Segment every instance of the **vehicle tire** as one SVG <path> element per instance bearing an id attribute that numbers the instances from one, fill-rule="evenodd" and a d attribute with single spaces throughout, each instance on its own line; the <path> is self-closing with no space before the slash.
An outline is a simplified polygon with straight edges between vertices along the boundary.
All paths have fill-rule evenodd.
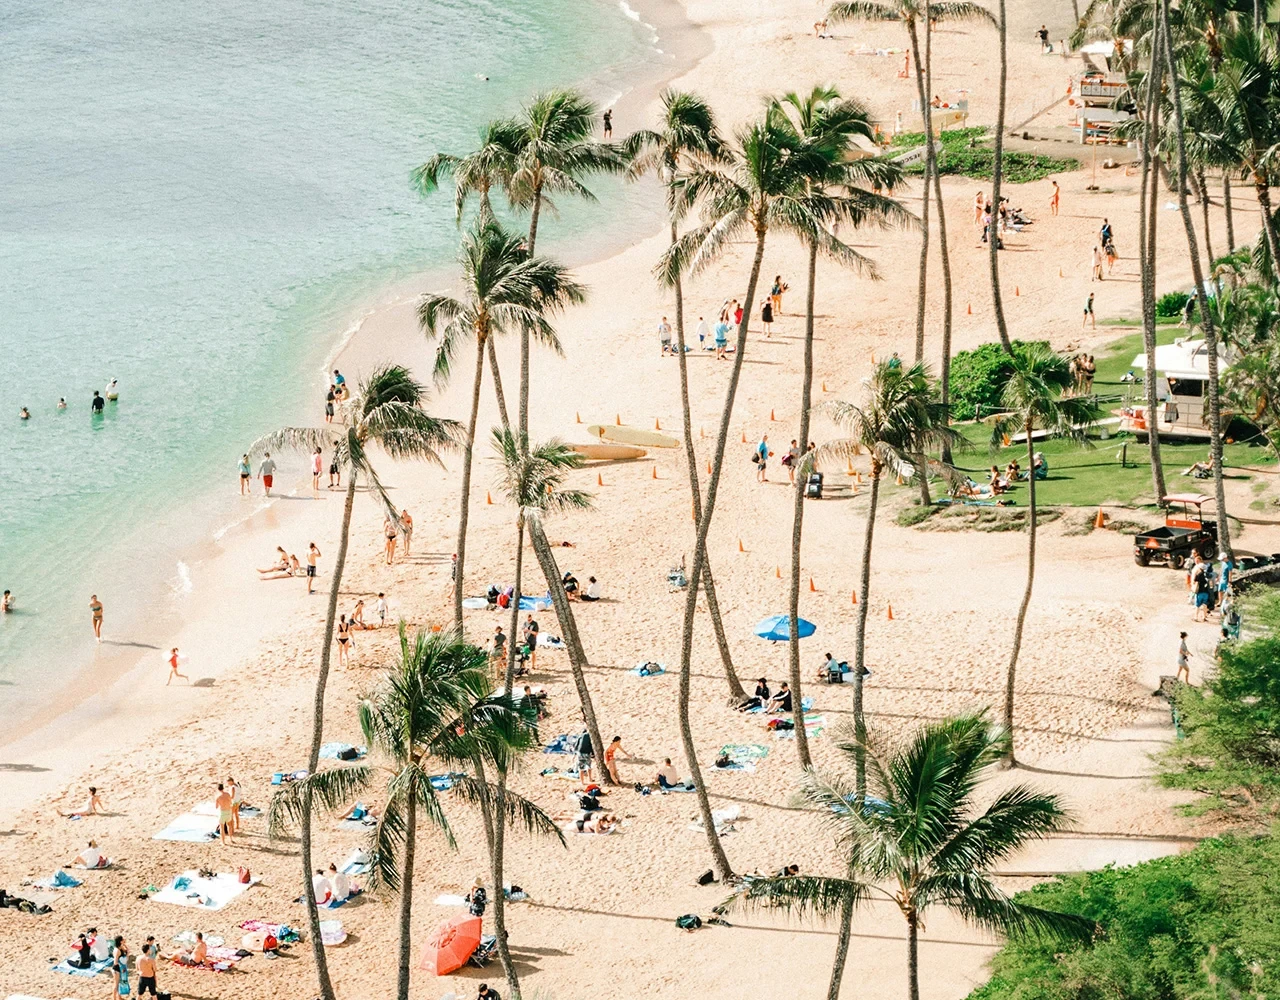
<path id="1" fill-rule="evenodd" d="M 1149 566 L 1150 560 L 1150 554 L 1142 550 L 1138 550 L 1134 552 L 1135 563 L 1141 566 L 1145 567 Z"/>
<path id="2" fill-rule="evenodd" d="M 1216 545 L 1211 542 L 1207 541 L 1202 543 L 1199 549 L 1199 554 L 1206 560 L 1213 560 L 1216 553 Z"/>
<path id="3" fill-rule="evenodd" d="M 1180 571 L 1185 566 L 1186 558 L 1182 553 L 1175 553 L 1170 556 L 1169 562 L 1171 567 Z"/>

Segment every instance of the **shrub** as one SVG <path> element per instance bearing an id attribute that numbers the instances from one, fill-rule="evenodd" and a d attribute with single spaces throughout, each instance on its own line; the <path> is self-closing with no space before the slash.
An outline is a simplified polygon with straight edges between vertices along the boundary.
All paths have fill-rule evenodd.
<path id="1" fill-rule="evenodd" d="M 1188 293 L 1176 291 L 1172 291 L 1165 294 L 1159 298 L 1156 304 L 1156 315 L 1163 317 L 1175 317 L 1180 316 L 1190 297 Z"/>
<path id="2" fill-rule="evenodd" d="M 989 343 L 971 351 L 958 352 L 952 359 L 949 378 L 952 415 L 954 419 L 968 420 L 991 413 L 999 407 L 999 400 L 1011 371 L 1011 363 L 1008 355 L 999 343 Z M 1024 344 L 1020 341 L 1014 341 L 1015 350 Z"/>
<path id="3" fill-rule="evenodd" d="M 943 131 L 940 136 L 942 149 L 937 158 L 941 175 L 957 175 L 989 180 L 994 172 L 994 152 L 989 146 L 981 145 L 989 130 L 983 126 Z M 1004 180 L 1013 185 L 1042 179 L 1053 174 L 1076 169 L 1079 163 L 1073 158 L 1063 158 L 1005 150 L 1002 160 Z M 892 139 L 892 147 L 913 148 L 924 144 L 923 131 L 899 134 Z M 908 166 L 905 172 L 909 174 L 923 174 L 924 166 L 922 161 Z"/>

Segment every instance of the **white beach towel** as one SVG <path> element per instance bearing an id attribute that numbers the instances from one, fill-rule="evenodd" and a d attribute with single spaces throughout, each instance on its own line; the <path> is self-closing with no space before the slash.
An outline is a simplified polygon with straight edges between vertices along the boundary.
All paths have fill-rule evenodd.
<path id="1" fill-rule="evenodd" d="M 185 813 L 177 817 L 165 828 L 154 835 L 152 839 L 159 840 L 202 843 L 218 839 L 216 810 L 213 816 L 200 815 L 193 812 Z"/>
<path id="2" fill-rule="evenodd" d="M 211 878 L 201 878 L 196 870 L 189 870 L 176 877 L 163 889 L 149 897 L 154 901 L 209 910 L 219 910 L 259 881 L 256 877 L 247 883 L 240 882 L 236 873 L 220 873 Z"/>
<path id="3" fill-rule="evenodd" d="M 740 807 L 736 804 L 725 808 L 712 811 L 712 817 L 717 833 L 726 832 L 741 815 Z M 704 825 L 700 816 L 689 823 L 689 830 L 704 831 Z"/>
<path id="4" fill-rule="evenodd" d="M 461 906 L 466 905 L 466 901 L 465 897 L 454 894 L 440 894 L 433 901 L 435 905 L 448 906 Z"/>

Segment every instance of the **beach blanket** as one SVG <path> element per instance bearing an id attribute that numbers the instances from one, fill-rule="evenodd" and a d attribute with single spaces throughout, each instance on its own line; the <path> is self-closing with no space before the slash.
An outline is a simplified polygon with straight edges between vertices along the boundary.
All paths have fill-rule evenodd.
<path id="1" fill-rule="evenodd" d="M 301 934 L 287 924 L 268 921 L 257 918 L 241 922 L 238 926 L 247 932 L 269 934 L 277 939 L 280 944 L 292 943 L 301 940 Z"/>
<path id="2" fill-rule="evenodd" d="M 300 769 L 294 771 L 273 773 L 271 784 L 277 786 L 306 778 L 308 774 L 307 769 Z"/>
<path id="3" fill-rule="evenodd" d="M 696 787 L 692 781 L 686 781 L 664 789 L 659 787 L 658 791 L 663 794 L 671 792 L 696 792 Z"/>
<path id="4" fill-rule="evenodd" d="M 341 755 L 353 750 L 357 753 L 355 759 L 363 758 L 367 753 L 367 747 L 338 742 L 332 742 L 323 744 L 319 751 L 319 758 L 324 759 L 343 759 Z"/>
<path id="5" fill-rule="evenodd" d="M 376 818 L 370 815 L 366 815 L 363 819 L 347 819 L 339 821 L 335 824 L 335 829 L 346 831 L 366 832 L 372 829 L 376 824 Z"/>
<path id="6" fill-rule="evenodd" d="M 154 835 L 152 839 L 158 840 L 201 843 L 217 839 L 217 816 L 200 815 L 190 811 L 177 817 L 165 828 Z"/>
<path id="7" fill-rule="evenodd" d="M 465 777 L 462 773 L 451 772 L 445 774 L 429 776 L 429 782 L 432 788 L 437 791 L 446 791 L 451 789 L 457 779 Z"/>
<path id="8" fill-rule="evenodd" d="M 647 661 L 639 663 L 627 672 L 633 675 L 642 677 L 655 676 L 661 675 L 665 673 L 665 665 L 662 663 Z"/>
<path id="9" fill-rule="evenodd" d="M 318 908 L 331 909 L 339 908 L 356 897 L 362 894 L 364 890 L 360 887 L 352 886 L 350 893 L 346 898 L 340 900 L 336 899 L 331 899 L 327 902 L 318 905 Z"/>
<path id="10" fill-rule="evenodd" d="M 208 910 L 219 910 L 261 880 L 255 877 L 248 883 L 241 883 L 236 873 L 220 873 L 211 878 L 203 878 L 194 870 L 189 870 L 176 877 L 164 888 L 150 897 L 153 901 Z"/>
<path id="11" fill-rule="evenodd" d="M 803 712 L 807 712 L 813 707 L 814 699 L 806 696 L 801 699 L 801 707 Z M 749 714 L 757 714 L 766 712 L 764 704 L 745 710 Z"/>
<path id="12" fill-rule="evenodd" d="M 577 781 L 580 779 L 580 772 L 575 768 L 557 769 L 559 768 L 550 767 L 540 771 L 540 776 L 566 780 Z"/>
<path id="13" fill-rule="evenodd" d="M 567 648 L 563 640 L 556 636 L 540 633 L 538 639 L 538 648 L 548 648 L 558 650 Z"/>
<path id="14" fill-rule="evenodd" d="M 68 974 L 80 977 L 93 977 L 105 971 L 111 965 L 111 960 L 108 958 L 93 962 L 88 969 L 82 969 L 71 966 L 69 958 L 51 967 L 51 971 Z"/>
<path id="15" fill-rule="evenodd" d="M 519 601 L 519 609 L 531 611 L 547 611 L 551 606 L 550 594 L 548 593 L 542 597 L 537 597 L 522 595 Z"/>
<path id="16" fill-rule="evenodd" d="M 195 965 L 183 960 L 182 955 L 176 955 L 171 958 L 172 963 L 186 969 L 198 971 L 223 972 L 230 971 L 241 958 L 238 950 L 228 947 L 208 947 L 206 960 L 203 964 Z"/>
<path id="17" fill-rule="evenodd" d="M 34 886 L 47 889 L 57 889 L 78 887 L 82 884 L 81 880 L 76 879 L 63 870 L 58 868 L 50 877 L 32 882 Z"/>
<path id="18" fill-rule="evenodd" d="M 345 875 L 360 875 L 368 872 L 372 865 L 372 860 L 366 852 L 357 848 L 349 857 L 339 869 Z"/>
<path id="19" fill-rule="evenodd" d="M 733 759 L 737 760 L 762 758 L 768 756 L 770 750 L 767 746 L 756 744 L 727 744 L 720 747 L 719 756 L 728 756 Z"/>
<path id="20" fill-rule="evenodd" d="M 571 736 L 568 734 L 560 734 L 553 739 L 544 748 L 544 753 L 565 754 L 576 754 L 576 748 L 578 740 L 578 735 Z"/>
<path id="21" fill-rule="evenodd" d="M 807 736 L 811 738 L 819 735 L 823 732 L 825 725 L 825 718 L 821 715 L 805 715 L 804 720 Z M 779 729 L 774 731 L 774 738 L 781 740 L 795 740 L 795 734 L 794 729 Z"/>
<path id="22" fill-rule="evenodd" d="M 725 808 L 712 811 L 712 820 L 718 835 L 733 831 L 733 824 L 741 815 L 740 807 L 736 804 Z M 704 825 L 700 816 L 693 818 L 687 829 L 700 832 L 704 830 Z"/>
<path id="23" fill-rule="evenodd" d="M 439 894 L 433 901 L 435 905 L 446 906 L 461 906 L 466 905 L 466 901 L 465 897 L 454 894 Z"/>

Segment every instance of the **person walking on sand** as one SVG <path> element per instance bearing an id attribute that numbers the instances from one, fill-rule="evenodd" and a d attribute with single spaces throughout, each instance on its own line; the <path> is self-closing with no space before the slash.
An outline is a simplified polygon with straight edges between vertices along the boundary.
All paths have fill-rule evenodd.
<path id="1" fill-rule="evenodd" d="M 341 473 L 337 448 L 335 448 L 333 455 L 330 461 L 329 470 L 329 489 L 341 488 Z"/>
<path id="2" fill-rule="evenodd" d="M 317 446 L 314 451 L 311 458 L 312 483 L 313 499 L 318 499 L 320 484 L 320 479 L 323 469 L 323 459 L 321 446 Z"/>
<path id="3" fill-rule="evenodd" d="M 307 579 L 307 592 L 309 595 L 313 593 L 313 587 L 317 572 L 317 560 L 321 557 L 321 553 L 314 542 L 310 542 L 307 557 L 306 577 Z"/>
<path id="4" fill-rule="evenodd" d="M 385 627 L 385 621 L 388 610 L 388 603 L 383 592 L 379 592 L 377 596 L 377 601 L 375 607 L 376 612 L 379 618 L 379 627 Z"/>
<path id="5" fill-rule="evenodd" d="M 258 471 L 258 477 L 262 480 L 264 491 L 264 496 L 269 497 L 273 482 L 274 473 L 277 467 L 269 452 L 266 452 L 260 465 Z"/>
<path id="6" fill-rule="evenodd" d="M 622 754 L 624 758 L 629 761 L 635 759 L 633 755 L 623 747 L 621 736 L 614 736 L 604 754 L 605 765 L 614 783 L 621 784 L 621 781 L 616 758 L 618 754 Z"/>
<path id="7" fill-rule="evenodd" d="M 769 298 L 773 311 L 780 315 L 782 314 L 782 303 L 783 295 L 789 287 L 782 279 L 780 275 L 776 275 L 771 288 Z"/>
<path id="8" fill-rule="evenodd" d="M 1096 320 L 1094 310 L 1095 293 L 1090 292 L 1084 306 L 1084 312 L 1082 324 L 1082 329 L 1085 324 L 1092 322 L 1094 328 L 1096 328 Z"/>
<path id="9" fill-rule="evenodd" d="M 458 557 L 456 552 L 451 554 L 450 567 L 450 580 L 446 592 L 446 596 L 451 598 L 454 594 L 457 586 L 457 567 Z"/>
<path id="10" fill-rule="evenodd" d="M 232 797 L 223 784 L 219 783 L 217 787 L 217 794 L 214 805 L 218 813 L 218 829 L 220 842 L 225 845 L 234 843 L 233 815 L 231 805 Z"/>
<path id="11" fill-rule="evenodd" d="M 136 962 L 139 975 L 137 991 L 140 998 L 148 992 L 154 997 L 158 997 L 157 986 L 157 967 L 158 947 L 153 936 L 148 935 Z"/>
<path id="12" fill-rule="evenodd" d="M 348 664 L 349 648 L 353 646 L 353 639 L 351 633 L 351 626 L 348 622 L 345 613 L 340 618 L 337 627 L 336 641 L 338 646 L 339 660 L 339 667 Z"/>
<path id="13" fill-rule="evenodd" d="M 234 777 L 229 776 L 226 780 L 226 788 L 231 797 L 232 823 L 233 831 L 238 834 L 240 830 L 240 808 L 241 804 L 240 789 Z"/>
<path id="14" fill-rule="evenodd" d="M 0 599 L 0 613 L 9 613 L 13 611 L 14 597 L 11 591 L 6 589 Z"/>
<path id="15" fill-rule="evenodd" d="M 180 674 L 179 669 L 181 659 L 178 648 L 173 646 L 168 662 L 170 667 L 170 672 L 165 684 L 168 686 L 174 678 L 180 678 L 185 680 L 190 684 L 190 678 L 186 675 Z"/>
<path id="16" fill-rule="evenodd" d="M 1102 269 L 1103 265 L 1103 255 L 1100 247 L 1096 244 L 1092 251 L 1091 274 L 1091 281 L 1103 281 L 1104 277 Z"/>
<path id="17" fill-rule="evenodd" d="M 732 304 L 732 311 L 735 329 L 741 329 L 744 313 L 742 305 L 735 299 Z"/>
<path id="18" fill-rule="evenodd" d="M 539 632 L 539 625 L 530 612 L 523 626 L 523 640 L 529 651 L 529 665 L 531 670 L 536 669 L 536 654 Z"/>
<path id="19" fill-rule="evenodd" d="M 792 439 L 787 453 L 782 462 L 786 465 L 789 479 L 789 483 L 794 484 L 795 480 L 795 472 L 799 465 L 802 454 L 796 439 Z"/>
<path id="20" fill-rule="evenodd" d="M 698 338 L 699 346 L 699 350 L 704 349 L 706 340 L 711 331 L 710 327 L 704 317 L 700 316 L 695 332 Z"/>
<path id="21" fill-rule="evenodd" d="M 1179 646 L 1177 656 L 1177 670 L 1175 676 L 1175 681 L 1181 680 L 1185 677 L 1185 682 L 1190 685 L 1189 663 L 1190 653 L 1187 642 L 1187 632 L 1181 631 L 1179 635 Z"/>
<path id="22" fill-rule="evenodd" d="M 767 434 L 764 434 L 756 448 L 755 459 L 757 466 L 757 482 L 767 482 L 767 460 L 770 454 L 767 442 L 768 441 Z"/>
<path id="23" fill-rule="evenodd" d="M 1056 180 L 1051 180 L 1052 190 L 1049 202 L 1049 206 L 1051 210 L 1051 215 L 1056 217 L 1059 213 L 1060 197 L 1060 186 Z"/>
<path id="24" fill-rule="evenodd" d="M 672 354 L 672 329 L 666 316 L 663 316 L 660 323 L 658 325 L 657 330 L 660 340 L 661 355 L 664 356 Z"/>
<path id="25" fill-rule="evenodd" d="M 761 322 L 766 338 L 771 338 L 772 325 L 774 316 L 772 303 L 772 299 L 767 299 L 762 303 L 761 310 Z"/>
<path id="26" fill-rule="evenodd" d="M 104 609 L 96 594 L 92 594 L 89 606 L 92 618 L 92 625 L 96 641 L 101 643 L 102 639 L 102 628 Z"/>
<path id="27" fill-rule="evenodd" d="M 248 455 L 244 453 L 238 465 L 238 469 L 240 489 L 240 495 L 247 495 L 250 491 L 250 486 L 249 482 L 252 470 Z"/>
<path id="28" fill-rule="evenodd" d="M 384 520 L 384 528 L 385 544 L 384 551 L 387 565 L 391 565 L 394 560 L 395 553 L 398 537 L 398 528 L 389 513 Z"/>
<path id="29" fill-rule="evenodd" d="M 403 537 L 404 556 L 407 560 L 411 554 L 411 543 L 413 531 L 413 520 L 406 508 L 402 509 L 400 515 L 400 531 Z"/>
<path id="30" fill-rule="evenodd" d="M 983 191 L 979 190 L 975 196 L 974 205 L 974 225 L 977 226 L 982 223 L 986 201 Z"/>

